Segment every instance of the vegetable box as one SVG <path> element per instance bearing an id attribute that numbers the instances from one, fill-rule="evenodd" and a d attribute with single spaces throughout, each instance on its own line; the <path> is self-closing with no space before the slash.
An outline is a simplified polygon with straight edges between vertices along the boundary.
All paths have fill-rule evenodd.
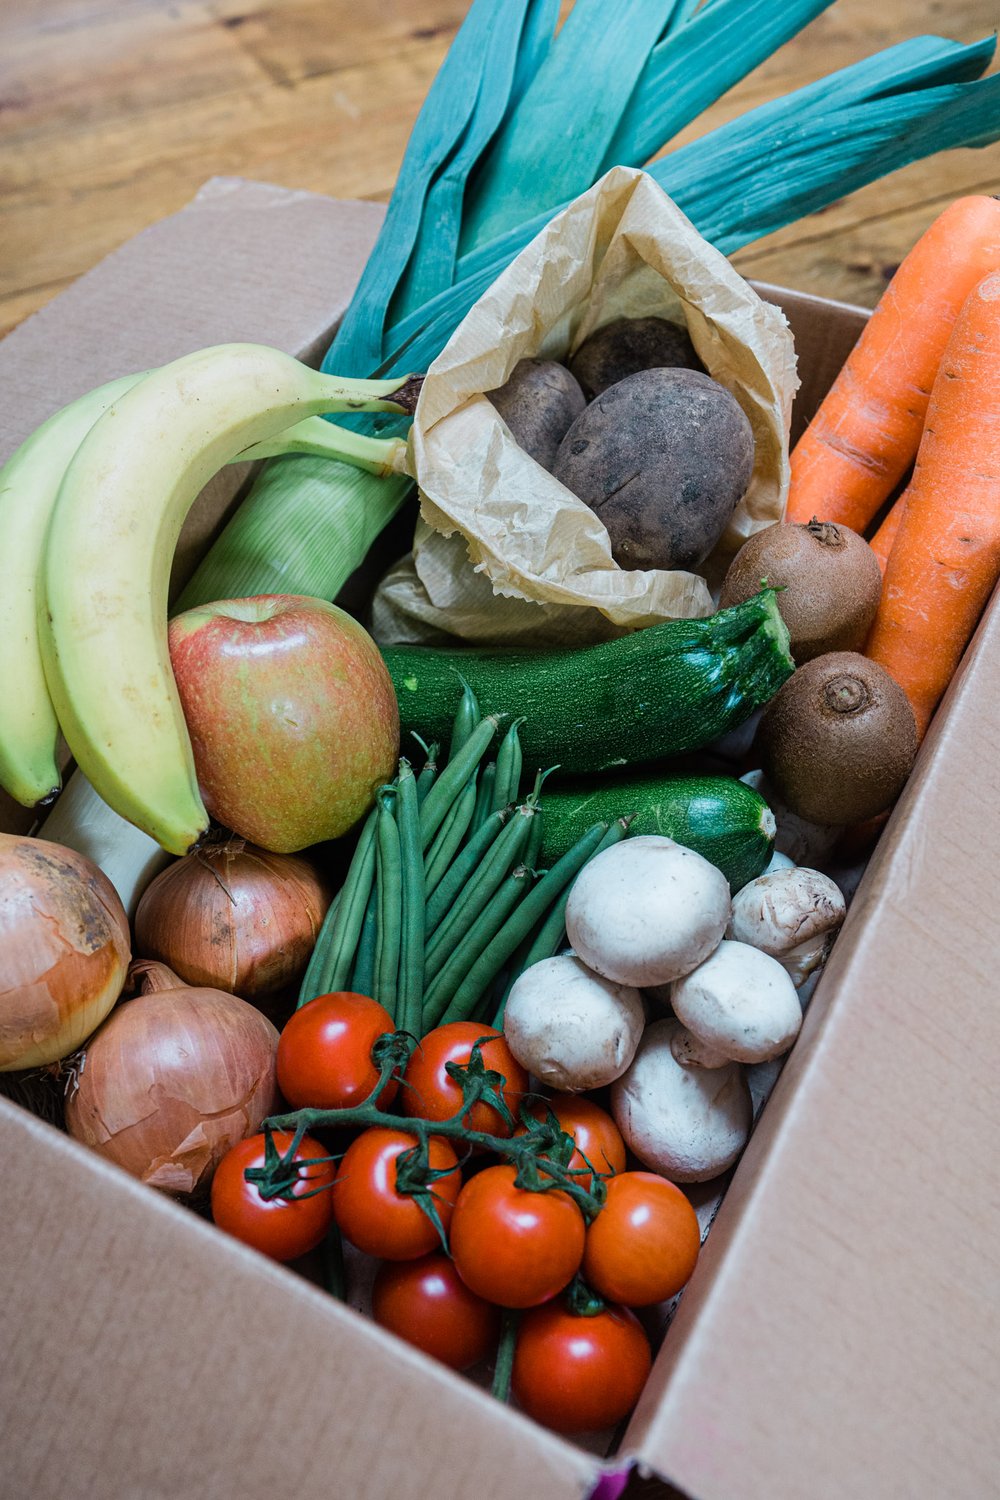
<path id="1" fill-rule="evenodd" d="M 611 1457 L 556 1438 L 317 1290 L 91 1154 L 28 1112 L 0 1098 L 0 1263 L 4 1268 L 6 1334 L 0 1368 L 1 1495 L 46 1500 L 201 1496 L 208 1500 L 269 1500 L 275 1494 L 419 1497 L 612 1496 L 628 1491 L 714 1500 L 829 1500 L 846 1495 L 943 1497 L 993 1494 L 1000 1465 L 997 1423 L 1000 1201 L 991 1186 L 1000 1131 L 1000 919 L 991 881 L 1000 820 L 995 748 L 1000 736 L 1000 612 L 988 611 L 860 887 L 797 1044 L 733 1178 L 638 1408 Z M 248 338 L 316 358 L 347 301 L 378 228 L 382 209 L 219 178 L 182 212 L 129 243 L 11 335 L 0 348 L 1 460 L 52 410 L 99 382 L 213 342 Z M 765 287 L 793 324 L 803 385 L 793 415 L 801 428 L 859 333 L 862 310 Z M 241 475 L 230 468 L 201 499 L 183 534 L 176 571 L 183 578 L 230 508 Z M 382 565 L 407 546 L 402 532 L 387 538 Z M 5 802 L 0 827 L 25 827 Z M 371 580 L 364 578 L 343 601 L 357 604 Z M 644 1468 L 661 1479 L 649 1488 L 635 1476 Z"/>

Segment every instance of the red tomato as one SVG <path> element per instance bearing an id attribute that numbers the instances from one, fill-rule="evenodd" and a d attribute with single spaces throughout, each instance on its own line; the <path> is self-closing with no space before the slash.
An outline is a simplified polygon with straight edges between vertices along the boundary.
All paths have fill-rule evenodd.
<path id="1" fill-rule="evenodd" d="M 447 1063 L 468 1064 L 475 1043 L 484 1037 L 489 1037 L 479 1050 L 486 1067 L 501 1074 L 507 1083 L 500 1093 L 515 1117 L 522 1094 L 528 1090 L 528 1075 L 511 1053 L 501 1032 L 492 1027 L 473 1022 L 454 1022 L 436 1028 L 425 1036 L 411 1058 L 404 1075 L 402 1102 L 405 1114 L 436 1121 L 452 1117 L 462 1105 L 461 1085 L 446 1072 Z M 465 1120 L 472 1129 L 505 1137 L 512 1131 L 496 1110 L 486 1104 L 476 1104 Z"/>
<path id="2" fill-rule="evenodd" d="M 635 1316 L 628 1309 L 609 1305 L 595 1316 L 578 1316 L 568 1311 L 559 1300 L 524 1314 L 518 1333 L 512 1372 L 512 1391 L 523 1410 L 538 1422 L 561 1433 L 570 1434 L 594 1431 L 616 1424 L 630 1412 L 642 1390 L 651 1367 L 651 1351 L 647 1337 Z"/>
<path id="3" fill-rule="evenodd" d="M 587 1229 L 583 1266 L 584 1279 L 601 1297 L 633 1307 L 650 1305 L 675 1295 L 686 1284 L 694 1269 L 700 1249 L 700 1231 L 695 1211 L 681 1189 L 654 1173 L 637 1171 L 623 1173 L 607 1181 L 607 1202 Z"/>
<path id="4" fill-rule="evenodd" d="M 451 1224 L 450 1249 L 456 1267 L 463 1281 L 477 1295 L 508 1308 L 532 1307 L 547 1300 L 568 1284 L 580 1266 L 585 1238 L 584 1218 L 571 1198 L 558 1190 L 535 1192 L 515 1187 L 516 1168 L 503 1164 L 485 1169 L 469 1180 L 459 1194 Z"/>
<path id="5" fill-rule="evenodd" d="M 386 1260 L 407 1260 L 423 1256 L 440 1245 L 440 1237 L 430 1217 L 421 1209 L 418 1197 L 397 1191 L 397 1158 L 417 1144 L 415 1136 L 387 1127 L 371 1127 L 356 1138 L 342 1158 L 333 1190 L 333 1210 L 343 1235 L 360 1250 Z M 447 1141 L 433 1137 L 429 1143 L 429 1163 L 433 1170 L 446 1170 L 447 1174 L 429 1184 L 442 1224 L 446 1232 L 462 1183 L 455 1153 Z"/>
<path id="6" fill-rule="evenodd" d="M 393 1019 L 381 1004 L 369 997 L 349 992 L 338 992 L 317 997 L 293 1013 L 281 1033 L 277 1050 L 277 1076 L 281 1093 L 293 1108 L 333 1109 L 357 1105 L 370 1095 L 378 1080 L 379 1070 L 370 1057 L 373 1045 L 382 1036 L 394 1032 Z M 378 1102 L 387 1108 L 399 1087 L 394 1079 L 387 1085 Z"/>
<path id="7" fill-rule="evenodd" d="M 236 1238 L 279 1261 L 291 1260 L 312 1250 L 323 1240 L 333 1220 L 333 1198 L 330 1189 L 335 1178 L 336 1165 L 328 1160 L 304 1166 L 292 1198 L 261 1198 L 256 1185 L 245 1181 L 245 1169 L 264 1165 L 265 1136 L 262 1132 L 246 1138 L 229 1149 L 216 1170 L 211 1186 L 211 1208 L 215 1224 Z M 324 1146 L 308 1136 L 303 1138 L 293 1160 L 305 1163 L 327 1156 Z M 274 1131 L 273 1138 L 279 1154 L 284 1155 L 293 1140 L 293 1133 Z"/>
<path id="8" fill-rule="evenodd" d="M 372 1293 L 372 1313 L 378 1323 L 455 1370 L 464 1370 L 486 1358 L 497 1345 L 500 1320 L 499 1310 L 470 1291 L 460 1279 L 449 1257 L 440 1251 L 415 1261 L 383 1264 L 376 1275 Z"/>
<path id="9" fill-rule="evenodd" d="M 527 1111 L 542 1122 L 547 1119 L 547 1110 L 551 1110 L 563 1130 L 574 1139 L 577 1147 L 569 1163 L 569 1169 L 583 1173 L 576 1181 L 588 1189 L 592 1184 L 592 1174 L 586 1170 L 588 1160 L 592 1167 L 600 1174 L 623 1172 L 626 1162 L 625 1143 L 612 1117 L 605 1111 L 586 1097 L 565 1093 L 558 1093 L 544 1100 L 532 1102 Z M 514 1133 L 519 1135 L 525 1133 L 523 1126 Z"/>

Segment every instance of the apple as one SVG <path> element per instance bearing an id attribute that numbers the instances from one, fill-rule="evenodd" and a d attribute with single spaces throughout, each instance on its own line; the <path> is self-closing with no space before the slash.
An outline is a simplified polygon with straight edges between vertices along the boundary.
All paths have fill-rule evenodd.
<path id="1" fill-rule="evenodd" d="M 391 679 L 374 641 L 355 619 L 327 601 L 307 596 L 267 595 L 204 604 L 176 616 L 169 624 L 170 657 L 193 748 L 196 771 L 205 806 L 214 819 L 242 837 L 273 852 L 291 853 L 347 832 L 372 806 L 376 789 L 395 775 L 399 750 L 399 714 Z"/>

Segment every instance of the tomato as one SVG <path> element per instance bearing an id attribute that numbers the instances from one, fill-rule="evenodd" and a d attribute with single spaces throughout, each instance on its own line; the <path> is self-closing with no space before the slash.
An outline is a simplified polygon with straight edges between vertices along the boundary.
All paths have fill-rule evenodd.
<path id="1" fill-rule="evenodd" d="M 377 1126 L 366 1130 L 352 1142 L 342 1159 L 333 1190 L 333 1212 L 345 1237 L 361 1251 L 389 1260 L 415 1259 L 440 1246 L 440 1236 L 431 1218 L 424 1212 L 417 1197 L 397 1190 L 397 1158 L 417 1145 L 416 1138 L 402 1130 Z M 429 1184 L 442 1225 L 446 1232 L 462 1184 L 457 1158 L 448 1141 L 431 1137 L 428 1154 L 430 1168 L 448 1173 Z"/>
<path id="2" fill-rule="evenodd" d="M 500 1321 L 499 1310 L 470 1291 L 460 1279 L 448 1255 L 439 1252 L 414 1261 L 383 1264 L 376 1275 L 372 1292 L 372 1311 L 376 1322 L 455 1370 L 464 1370 L 486 1358 L 497 1345 Z"/>
<path id="3" fill-rule="evenodd" d="M 633 1307 L 649 1305 L 673 1296 L 686 1284 L 694 1269 L 700 1249 L 700 1232 L 696 1213 L 681 1189 L 656 1174 L 642 1171 L 626 1172 L 608 1180 L 606 1203 L 587 1229 L 583 1266 L 584 1279 L 601 1297 Z"/>
<path id="4" fill-rule="evenodd" d="M 336 1173 L 335 1164 L 327 1160 L 304 1166 L 292 1198 L 261 1198 L 256 1185 L 245 1181 L 245 1169 L 264 1166 L 265 1136 L 262 1131 L 232 1146 L 219 1163 L 211 1185 L 211 1209 L 215 1224 L 236 1238 L 279 1261 L 290 1261 L 316 1247 L 324 1238 L 333 1220 L 332 1198 L 330 1189 Z M 305 1163 L 328 1156 L 324 1147 L 310 1136 L 304 1136 L 293 1159 Z M 284 1155 L 293 1140 L 293 1133 L 275 1131 L 272 1138 L 280 1155 Z"/>
<path id="5" fill-rule="evenodd" d="M 626 1308 L 610 1305 L 594 1316 L 578 1316 L 567 1310 L 561 1299 L 525 1313 L 519 1328 L 513 1361 L 512 1390 L 522 1409 L 535 1420 L 559 1433 L 571 1434 L 594 1431 L 614 1425 L 628 1415 L 640 1395 L 651 1368 L 651 1346 L 637 1318 Z"/>
<path id="6" fill-rule="evenodd" d="M 359 1104 L 371 1093 L 378 1080 L 380 1071 L 370 1056 L 376 1040 L 395 1031 L 393 1019 L 381 1004 L 368 997 L 346 991 L 318 996 L 294 1012 L 282 1031 L 277 1048 L 277 1075 L 280 1091 L 293 1108 L 335 1109 Z M 399 1085 L 392 1079 L 380 1096 L 380 1105 L 389 1107 Z"/>
<path id="7" fill-rule="evenodd" d="M 607 1112 L 585 1097 L 566 1093 L 557 1093 L 549 1098 L 531 1103 L 527 1112 L 541 1121 L 546 1121 L 548 1109 L 553 1113 L 562 1129 L 573 1138 L 577 1147 L 569 1163 L 569 1168 L 584 1174 L 574 1180 L 588 1189 L 592 1183 L 592 1174 L 585 1170 L 588 1163 L 600 1174 L 624 1171 L 626 1160 L 625 1143 L 613 1119 Z M 524 1127 L 519 1127 L 515 1134 L 524 1134 Z"/>
<path id="8" fill-rule="evenodd" d="M 515 1117 L 521 1096 L 528 1088 L 528 1075 L 511 1053 L 501 1032 L 492 1027 L 473 1022 L 453 1022 L 436 1028 L 425 1036 L 411 1058 L 404 1075 L 402 1102 L 405 1114 L 437 1121 L 456 1115 L 462 1103 L 461 1085 L 447 1073 L 447 1063 L 468 1064 L 475 1043 L 483 1037 L 489 1038 L 479 1050 L 486 1068 L 501 1073 L 507 1083 L 500 1093 Z M 504 1137 L 511 1135 L 511 1129 L 494 1108 L 478 1102 L 469 1113 L 465 1121 L 472 1129 Z"/>
<path id="9" fill-rule="evenodd" d="M 477 1295 L 508 1308 L 533 1307 L 553 1296 L 570 1282 L 580 1265 L 586 1236 L 583 1216 L 571 1198 L 559 1190 L 535 1192 L 515 1187 L 516 1169 L 506 1164 L 487 1168 L 470 1179 L 459 1194 L 451 1224 L 450 1251 L 462 1281 Z"/>

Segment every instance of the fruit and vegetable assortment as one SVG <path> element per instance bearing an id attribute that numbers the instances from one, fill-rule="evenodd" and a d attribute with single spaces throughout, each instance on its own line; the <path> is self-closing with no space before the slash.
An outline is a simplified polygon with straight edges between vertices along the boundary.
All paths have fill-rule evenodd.
<path id="1" fill-rule="evenodd" d="M 405 443 L 364 437 L 317 421 L 330 410 L 412 411 L 419 381 L 340 381 L 257 346 L 223 346 L 99 389 L 47 422 L 7 465 L 0 503 L 18 518 L 0 582 L 18 660 L 7 656 L 0 783 L 29 806 L 56 793 L 58 728 L 103 799 L 177 858 L 145 887 L 131 923 L 115 888 L 94 861 L 55 842 L 0 834 L 0 1074 L 55 1068 L 65 1086 L 65 1129 L 104 1158 L 202 1213 L 257 1251 L 323 1278 L 390 1331 L 561 1433 L 610 1430 L 631 1412 L 652 1366 L 655 1318 L 694 1275 L 701 1241 L 696 1187 L 721 1184 L 739 1157 L 843 922 L 857 872 L 844 867 L 872 844 L 911 772 L 921 738 L 1000 572 L 1000 470 L 984 452 L 1000 399 L 1000 204 L 976 197 L 951 205 L 912 250 L 794 454 L 787 520 L 754 533 L 731 563 L 712 617 L 666 622 L 583 647 L 377 646 L 360 623 L 322 598 L 277 594 L 204 602 L 166 621 L 166 578 L 179 521 L 214 468 L 236 457 L 305 450 L 391 473 Z M 736 401 L 704 370 L 680 324 L 647 317 L 605 324 L 567 362 L 527 359 L 491 398 L 516 440 L 604 520 L 621 567 L 698 567 L 717 542 L 751 474 L 753 435 Z M 933 316 L 915 310 L 926 282 L 936 285 Z"/>

